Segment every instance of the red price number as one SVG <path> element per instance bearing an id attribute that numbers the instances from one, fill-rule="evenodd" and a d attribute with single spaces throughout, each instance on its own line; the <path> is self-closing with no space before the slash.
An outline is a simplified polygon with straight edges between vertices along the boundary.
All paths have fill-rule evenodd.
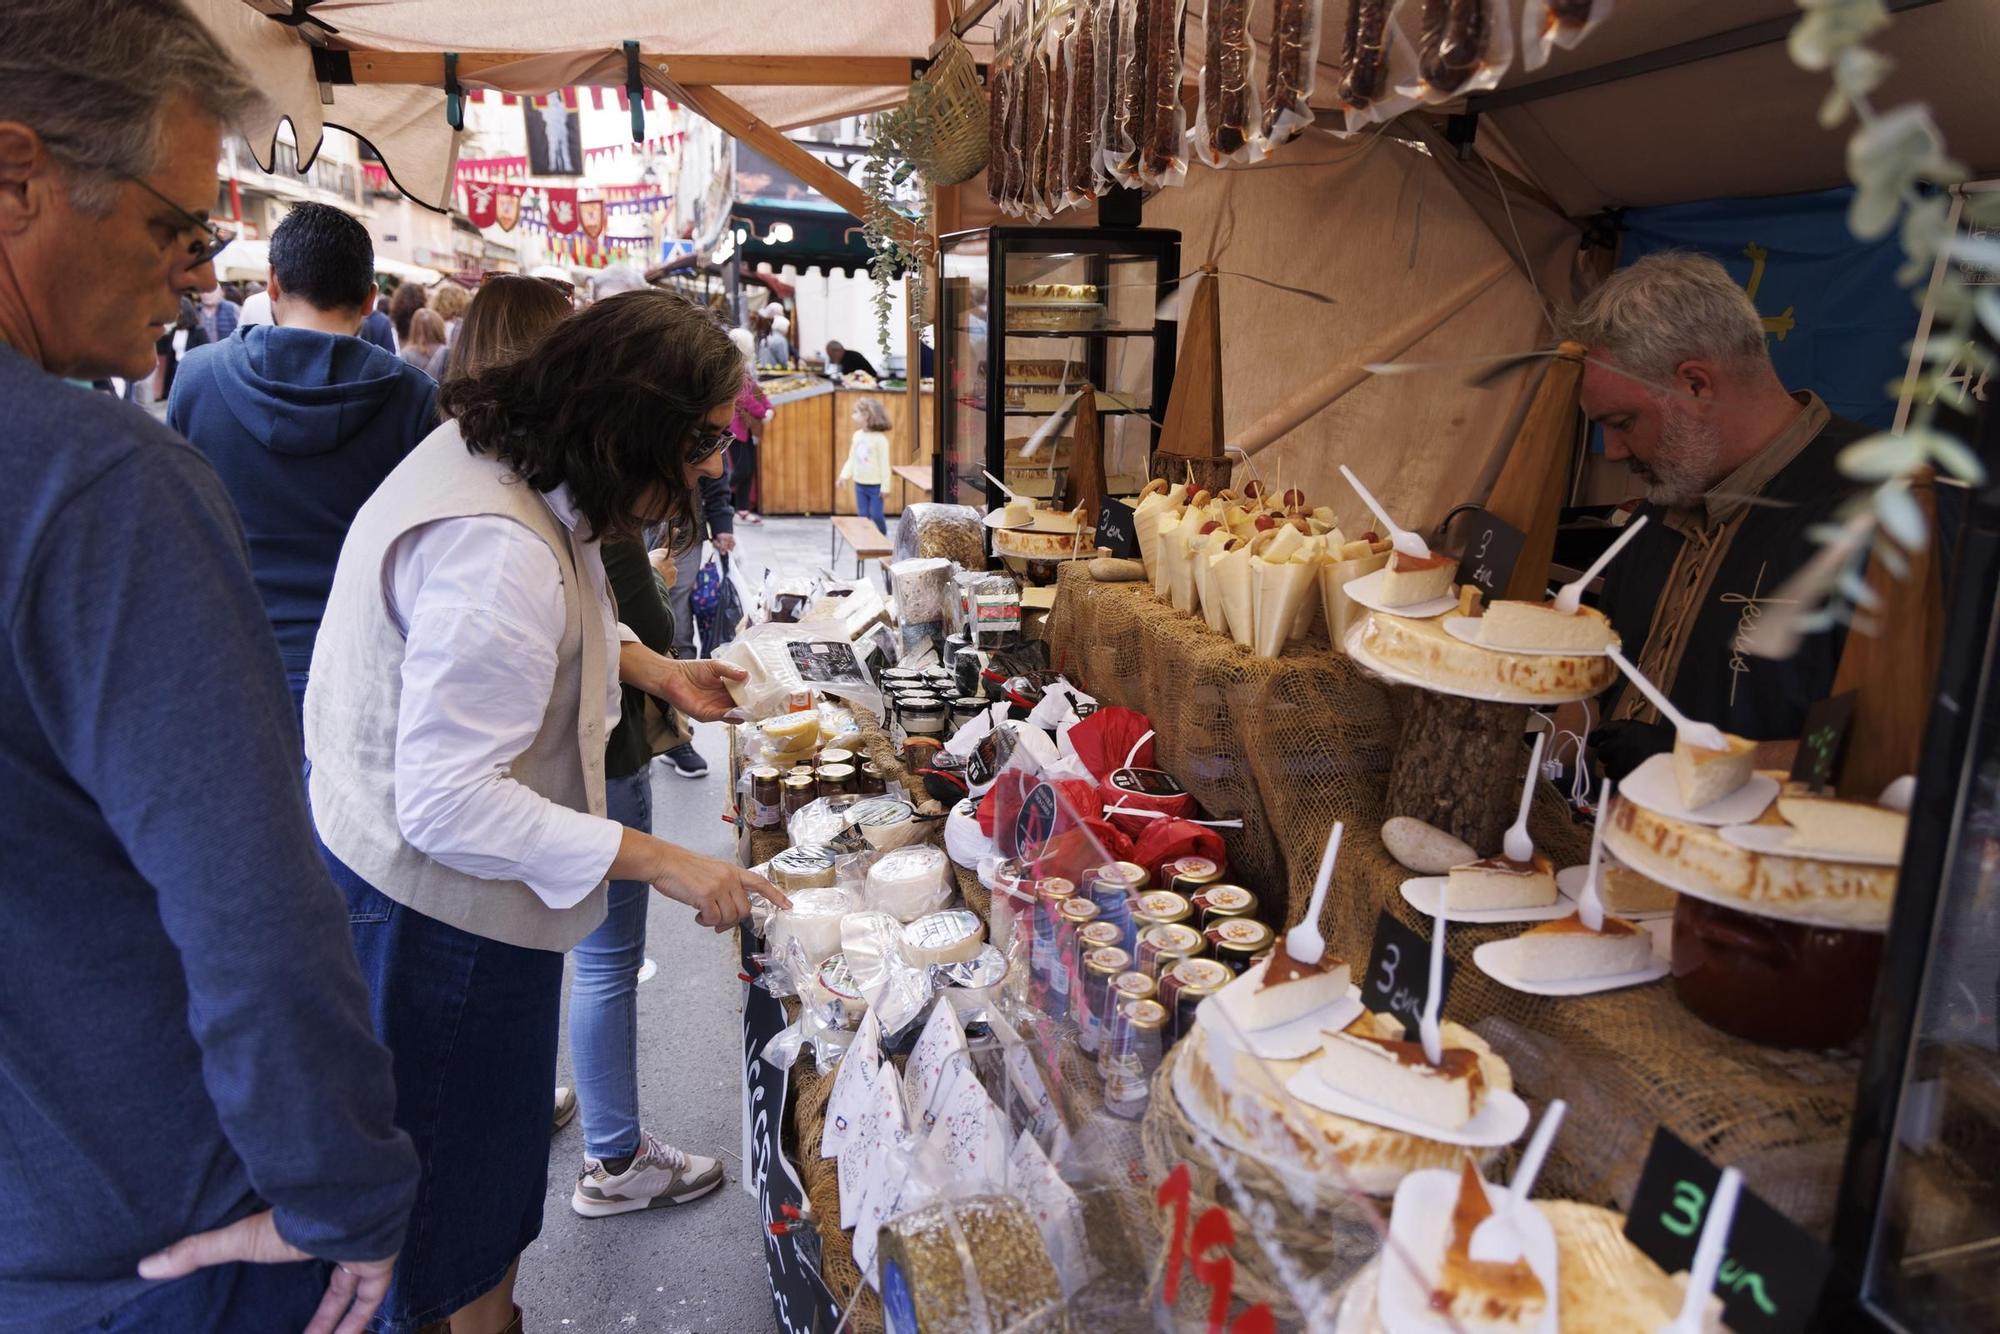
<path id="1" fill-rule="evenodd" d="M 1226 1321 L 1234 1288 L 1235 1264 L 1229 1252 L 1235 1243 L 1234 1231 L 1225 1210 L 1211 1206 L 1189 1225 L 1190 1175 L 1187 1164 L 1180 1164 L 1169 1174 L 1156 1191 L 1156 1204 L 1174 1211 L 1170 1249 L 1163 1287 L 1164 1301 L 1172 1307 L 1178 1300 L 1184 1262 L 1195 1281 L 1212 1292 L 1207 1328 L 1211 1334 L 1276 1334 L 1274 1315 L 1267 1303 L 1257 1303 L 1231 1322 Z"/>

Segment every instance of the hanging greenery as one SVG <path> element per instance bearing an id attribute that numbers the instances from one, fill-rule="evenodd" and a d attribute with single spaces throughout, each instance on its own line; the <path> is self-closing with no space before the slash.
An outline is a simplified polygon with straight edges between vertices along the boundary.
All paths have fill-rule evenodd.
<path id="1" fill-rule="evenodd" d="M 1831 130 L 1852 115 L 1856 123 L 1847 145 L 1847 170 L 1855 190 L 1849 213 L 1849 229 L 1860 239 L 1880 239 L 1898 227 L 1906 260 L 1897 277 L 1920 304 L 1941 258 L 1945 259 L 1933 302 L 1934 320 L 1914 384 L 1894 384 L 1894 391 L 1913 390 L 1911 418 L 1902 434 L 1880 433 L 1846 447 L 1837 460 L 1843 474 L 1872 488 L 1814 534 L 1821 551 L 1774 596 L 1778 613 L 1764 616 L 1745 646 L 1762 657 L 1787 657 L 1805 635 L 1845 621 L 1864 626 L 1880 600 L 1865 579 L 1871 552 L 1899 579 L 1909 570 L 1909 555 L 1929 541 L 1927 517 L 1910 489 L 1928 470 L 1973 486 L 1984 482 L 1987 470 L 1972 449 L 1936 424 L 1940 405 L 1969 413 L 1974 405 L 1966 387 L 1991 373 L 1994 359 L 1973 337 L 1980 323 L 2000 341 L 2000 289 L 1968 285 L 1967 268 L 2000 269 L 2000 240 L 1958 234 L 1949 187 L 1965 180 L 1966 168 L 1951 158 L 1927 107 L 1914 102 L 1878 111 L 1869 100 L 1891 68 L 1891 60 L 1865 43 L 1891 22 L 1883 0 L 1798 0 L 1805 13 L 1788 38 L 1789 56 L 1801 69 L 1830 72 L 1833 85 L 1819 109 L 1820 125 Z M 2000 193 L 1962 195 L 1962 227 L 2000 226 Z"/>
<path id="2" fill-rule="evenodd" d="M 871 120 L 871 149 L 860 181 L 866 198 L 863 236 L 873 256 L 869 270 L 874 281 L 873 301 L 880 343 L 885 349 L 894 347 L 890 334 L 891 286 L 900 274 L 908 274 L 910 299 L 907 317 L 912 326 L 923 328 L 929 301 L 929 272 L 934 259 L 930 222 L 935 203 L 935 189 L 912 154 L 928 99 L 926 84 L 916 83 L 903 104 Z"/>

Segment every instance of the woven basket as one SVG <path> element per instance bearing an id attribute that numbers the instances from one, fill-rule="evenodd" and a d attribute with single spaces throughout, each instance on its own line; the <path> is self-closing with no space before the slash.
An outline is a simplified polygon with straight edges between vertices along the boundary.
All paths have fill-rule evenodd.
<path id="1" fill-rule="evenodd" d="M 911 123 L 902 147 L 932 185 L 945 186 L 968 180 L 985 168 L 988 156 L 988 108 L 973 56 L 956 36 L 946 36 L 938 55 L 910 92 Z"/>

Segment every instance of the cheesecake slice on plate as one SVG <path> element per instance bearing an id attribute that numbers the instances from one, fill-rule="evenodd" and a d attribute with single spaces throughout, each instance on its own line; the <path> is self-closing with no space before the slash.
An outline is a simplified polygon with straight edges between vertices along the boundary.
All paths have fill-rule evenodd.
<path id="1" fill-rule="evenodd" d="M 1469 1157 L 1463 1162 L 1457 1199 L 1451 1215 L 1451 1228 L 1435 1288 L 1431 1294 L 1431 1308 L 1467 1331 L 1524 1331 L 1539 1328 L 1548 1304 L 1549 1294 L 1524 1257 L 1508 1262 L 1474 1260 L 1470 1255 L 1471 1238 L 1478 1225 L 1494 1213 L 1475 1163 Z"/>
<path id="2" fill-rule="evenodd" d="M 1304 964 L 1292 957 L 1281 941 L 1268 958 L 1255 964 L 1222 992 L 1219 998 L 1233 1020 L 1246 1031 L 1257 1032 L 1295 1022 L 1335 1004 L 1349 994 L 1350 968 L 1346 962 L 1326 952 L 1318 964 Z"/>
<path id="3" fill-rule="evenodd" d="M 1365 1014 L 1345 1030 L 1327 1034 L 1317 1073 L 1326 1086 L 1410 1119 L 1457 1132 L 1477 1116 L 1485 1101 L 1487 1088 L 1478 1053 L 1463 1047 L 1444 1047 L 1439 1065 L 1428 1063 L 1422 1044 L 1378 1036 L 1372 1015 Z"/>
<path id="4" fill-rule="evenodd" d="M 1557 903 L 1558 891 L 1552 864 L 1544 854 L 1536 852 L 1528 862 L 1517 862 L 1502 856 L 1481 859 L 1449 870 L 1444 892 L 1446 909 L 1452 911 L 1472 911 L 1546 907 Z"/>
<path id="5" fill-rule="evenodd" d="M 1388 607 L 1411 606 L 1451 594 L 1459 562 L 1451 557 L 1435 554 L 1425 557 L 1414 557 L 1400 551 L 1392 551 L 1385 566 L 1376 595 L 1382 605 Z"/>
<path id="6" fill-rule="evenodd" d="M 1538 925 L 1512 942 L 1508 959 L 1520 981 L 1541 983 L 1572 981 L 1638 972 L 1652 963 L 1652 937 L 1647 931 L 1621 918 L 1606 914 L 1601 931 L 1592 931 L 1575 912 L 1565 917 Z"/>
<path id="7" fill-rule="evenodd" d="M 1724 732 L 1725 746 L 1721 751 L 1692 744 L 1677 734 L 1672 753 L 1672 764 L 1682 803 L 1687 810 L 1694 811 L 1727 797 L 1744 786 L 1753 775 L 1756 742 Z"/>
<path id="8" fill-rule="evenodd" d="M 1780 795 L 1777 800 L 1778 813 L 1794 830 L 1787 843 L 1817 853 L 1848 853 L 1892 861 L 1900 857 L 1908 824 L 1908 814 L 1884 806 L 1838 798 L 1803 795 Z"/>
<path id="9" fill-rule="evenodd" d="M 1598 653 L 1618 642 L 1605 615 L 1593 608 L 1580 608 L 1573 613 L 1560 610 L 1553 603 L 1503 600 L 1488 604 L 1479 627 L 1480 643 L 1500 649 L 1577 653 Z"/>

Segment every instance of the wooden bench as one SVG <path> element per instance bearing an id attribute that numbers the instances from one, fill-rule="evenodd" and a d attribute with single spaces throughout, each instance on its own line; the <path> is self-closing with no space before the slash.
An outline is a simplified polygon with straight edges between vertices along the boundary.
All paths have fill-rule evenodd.
<path id="1" fill-rule="evenodd" d="M 858 579 L 864 572 L 864 563 L 868 559 L 890 555 L 894 548 L 889 537 L 870 520 L 858 515 L 832 515 L 833 534 L 830 546 L 830 560 L 837 565 L 839 548 L 843 542 L 853 550 L 855 559 L 855 574 Z"/>

